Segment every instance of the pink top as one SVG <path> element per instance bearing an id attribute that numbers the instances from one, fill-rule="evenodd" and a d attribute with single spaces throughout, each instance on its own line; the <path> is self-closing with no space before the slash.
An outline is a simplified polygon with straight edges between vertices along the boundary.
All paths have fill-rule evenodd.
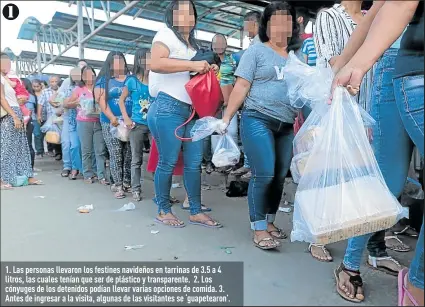
<path id="1" fill-rule="evenodd" d="M 85 86 L 83 87 L 77 87 L 74 89 L 74 93 L 76 94 L 78 98 L 83 99 L 81 98 L 89 99 L 93 99 L 93 93 Z M 86 122 L 99 122 L 99 117 L 87 117 L 82 114 L 81 110 L 82 109 L 78 107 L 77 110 L 77 121 Z"/>

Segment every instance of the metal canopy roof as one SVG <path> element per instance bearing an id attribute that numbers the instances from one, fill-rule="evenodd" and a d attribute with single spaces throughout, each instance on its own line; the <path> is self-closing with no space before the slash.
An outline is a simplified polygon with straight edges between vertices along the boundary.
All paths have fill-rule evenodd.
<path id="1" fill-rule="evenodd" d="M 198 15 L 197 29 L 208 32 L 215 33 L 219 33 L 239 39 L 243 38 L 241 33 L 244 17 L 247 13 L 254 10 L 262 12 L 263 7 L 242 1 L 228 0 L 194 0 L 197 9 Z M 140 0 L 136 6 L 124 13 L 135 18 L 139 17 L 142 18 L 159 22 L 163 22 L 165 9 L 170 2 L 169 0 L 162 1 L 156 0 Z M 125 7 L 124 1 L 108 1 L 110 11 L 117 12 Z M 104 10 L 105 8 L 101 1 L 83 1 L 88 8 L 93 2 L 93 6 L 98 9 Z M 60 1 L 72 4 L 74 4 L 78 1 Z"/>
<path id="2" fill-rule="evenodd" d="M 77 64 L 78 60 L 77 58 L 62 56 L 61 56 L 55 61 L 55 65 L 71 66 L 75 66 Z M 20 55 L 18 56 L 22 59 L 34 59 L 38 56 L 36 52 L 28 51 L 21 51 Z M 101 69 L 102 66 L 104 62 L 103 61 L 91 60 L 86 60 L 89 66 L 90 66 L 96 69 Z M 47 55 L 47 59 L 50 60 L 51 56 L 52 55 Z"/>

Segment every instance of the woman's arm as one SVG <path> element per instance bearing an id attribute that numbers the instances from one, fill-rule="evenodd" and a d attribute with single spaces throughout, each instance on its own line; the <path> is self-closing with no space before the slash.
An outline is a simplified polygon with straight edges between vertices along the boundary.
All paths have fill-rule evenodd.
<path id="1" fill-rule="evenodd" d="M 164 74 L 191 71 L 201 73 L 205 73 L 210 70 L 209 64 L 205 61 L 194 61 L 171 59 L 169 57 L 170 51 L 166 45 L 160 42 L 155 42 L 152 47 L 151 52 L 151 71 Z"/>
<path id="2" fill-rule="evenodd" d="M 94 94 L 96 102 L 99 103 L 101 110 L 113 124 L 117 123 L 117 119 L 110 109 L 107 105 L 107 103 L 105 100 L 104 89 L 102 88 L 96 87 L 94 90 Z"/>
<path id="3" fill-rule="evenodd" d="M 367 13 L 362 21 L 356 28 L 352 34 L 341 55 L 342 56 L 337 56 L 334 64 L 332 68 L 336 74 L 342 67 L 346 65 L 359 49 L 364 42 L 367 36 L 369 30 L 376 16 L 385 3 L 385 1 L 373 1 L 373 5 Z"/>
<path id="4" fill-rule="evenodd" d="M 14 118 L 18 118 L 16 114 L 12 108 L 10 106 L 8 102 L 5 97 L 5 91 L 4 86 L 5 85 L 1 84 L 1 105 L 6 112 Z"/>
<path id="5" fill-rule="evenodd" d="M 133 123 L 129 116 L 128 115 L 125 105 L 125 101 L 127 98 L 129 94 L 128 87 L 124 85 L 122 93 L 119 100 L 119 107 L 123 117 L 125 125 L 129 127 L 131 127 L 131 126 Z M 139 103 L 137 102 L 132 102 L 135 103 Z"/>
<path id="6" fill-rule="evenodd" d="M 223 117 L 223 121 L 227 123 L 229 123 L 231 119 L 232 119 L 234 115 L 240 108 L 248 94 L 249 91 L 251 87 L 251 83 L 248 81 L 240 77 L 238 77 L 234 86 L 233 90 L 230 95 L 226 110 Z"/>
<path id="7" fill-rule="evenodd" d="M 414 16 L 419 1 L 386 1 L 379 11 L 374 20 L 367 36 L 363 44 L 347 65 L 353 67 L 359 68 L 362 72 L 366 73 L 390 46 L 398 39 Z"/>
<path id="8" fill-rule="evenodd" d="M 74 109 L 78 106 L 79 102 L 79 98 L 77 94 L 78 93 L 73 92 L 71 96 L 70 97 L 65 99 L 63 103 L 63 107 L 67 109 Z"/>

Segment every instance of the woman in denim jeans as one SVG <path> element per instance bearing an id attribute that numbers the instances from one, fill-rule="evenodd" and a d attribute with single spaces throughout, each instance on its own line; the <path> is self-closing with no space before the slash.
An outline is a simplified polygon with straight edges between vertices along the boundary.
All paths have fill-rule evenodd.
<path id="1" fill-rule="evenodd" d="M 197 14 L 193 1 L 185 0 L 178 1 L 174 0 L 168 6 L 165 15 L 165 22 L 167 27 L 158 31 L 153 40 L 151 52 L 151 71 L 149 77 L 149 90 L 152 97 L 156 97 L 148 112 L 148 125 L 157 145 L 159 153 L 159 160 L 154 180 L 156 200 L 158 207 L 158 215 L 155 221 L 174 228 L 183 227 L 184 223 L 171 212 L 170 193 L 173 170 L 177 162 L 182 143 L 175 135 L 175 129 L 186 122 L 192 111 L 192 102 L 185 88 L 186 83 L 190 80 L 190 72 L 204 74 L 211 69 L 218 70 L 215 64 L 211 66 L 205 61 L 189 61 L 195 56 L 198 44 L 195 38 L 195 30 Z M 184 183 L 189 198 L 190 212 L 190 223 L 211 228 L 218 228 L 222 225 L 201 211 L 201 167 L 203 151 L 203 142 L 183 142 L 184 165 Z M 190 131 L 196 120 L 192 120 L 180 130 L 183 137 L 190 137 Z"/>
<path id="2" fill-rule="evenodd" d="M 282 197 L 284 181 L 289 169 L 292 156 L 292 143 L 294 136 L 293 127 L 296 111 L 290 104 L 282 70 L 286 64 L 289 51 L 296 49 L 299 33 L 299 26 L 296 21 L 295 10 L 288 2 L 273 2 L 265 8 L 260 23 L 259 36 L 262 43 L 257 43 L 246 50 L 235 73 L 237 80 L 230 97 L 227 109 L 223 117 L 223 123 L 220 130 L 228 125 L 240 106 L 244 103 L 241 122 L 241 135 L 243 144 L 251 166 L 252 176 L 249 183 L 248 198 L 251 228 L 254 232 L 254 245 L 261 249 L 273 249 L 280 246 L 279 240 L 286 238 L 286 234 L 274 225 L 276 214 Z"/>
<path id="3" fill-rule="evenodd" d="M 81 150 L 80 142 L 77 131 L 77 124 L 76 119 L 77 113 L 72 100 L 70 100 L 73 90 L 78 86 L 81 81 L 81 68 L 76 67 L 71 70 L 69 80 L 71 82 L 60 87 L 59 92 L 62 92 L 66 98 L 63 103 L 64 111 L 62 115 L 63 123 L 61 137 L 63 164 L 63 170 L 61 174 L 62 177 L 67 177 L 71 180 L 76 180 L 78 174 L 82 171 Z M 71 108 L 67 108 L 68 103 L 70 104 Z"/>
<path id="4" fill-rule="evenodd" d="M 424 64 L 423 60 L 424 42 L 424 3 L 419 1 L 390 1 L 382 3 L 377 3 L 369 22 L 364 24 L 352 38 L 337 67 L 342 67 L 334 79 L 334 86 L 343 85 L 353 94 L 357 93 L 363 76 L 401 34 L 408 24 L 407 30 L 403 35 L 393 75 L 395 103 L 398 113 L 387 105 L 387 112 L 379 114 L 386 117 L 388 121 L 393 127 L 393 131 L 387 138 L 396 146 L 401 147 L 405 154 L 400 156 L 400 160 L 394 163 L 402 168 L 399 174 L 399 178 L 394 178 L 394 183 L 386 178 L 387 183 L 390 187 L 394 184 L 400 182 L 404 183 L 407 173 L 407 169 L 411 156 L 412 142 L 416 145 L 423 157 L 424 153 Z M 423 306 L 424 302 L 424 230 L 422 225 L 416 248 L 415 255 L 409 269 L 402 269 L 399 274 L 399 306 Z M 351 256 L 352 263 L 348 263 L 347 258 L 335 272 L 338 293 L 345 299 L 356 302 L 361 302 L 364 298 L 359 268 L 362 251 L 361 245 L 356 248 L 357 260 Z M 354 239 L 360 244 L 365 241 L 364 237 Z M 387 152 L 388 156 L 395 152 Z M 346 58 L 352 58 L 347 63 Z"/>

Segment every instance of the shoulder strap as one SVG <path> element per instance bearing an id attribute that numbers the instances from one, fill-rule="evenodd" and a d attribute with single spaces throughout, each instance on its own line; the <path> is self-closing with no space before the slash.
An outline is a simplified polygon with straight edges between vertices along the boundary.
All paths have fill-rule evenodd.
<path id="1" fill-rule="evenodd" d="M 175 130 L 175 134 L 176 138 L 182 141 L 192 141 L 192 138 L 183 138 L 178 135 L 178 130 L 179 130 L 189 123 L 194 117 L 196 113 L 196 111 L 194 108 L 193 110 L 187 121 L 182 124 L 183 125 L 178 126 Z"/>

